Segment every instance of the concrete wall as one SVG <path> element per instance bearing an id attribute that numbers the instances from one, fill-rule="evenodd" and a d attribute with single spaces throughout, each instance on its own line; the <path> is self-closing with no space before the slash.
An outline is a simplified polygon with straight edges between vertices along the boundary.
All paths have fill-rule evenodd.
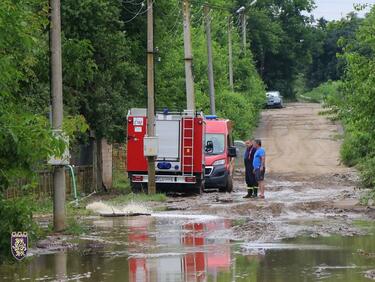
<path id="1" fill-rule="evenodd" d="M 106 188 L 111 188 L 113 179 L 112 178 L 112 145 L 108 144 L 106 139 L 102 139 L 101 141 L 101 145 L 102 153 L 101 151 L 102 161 L 102 181 Z"/>

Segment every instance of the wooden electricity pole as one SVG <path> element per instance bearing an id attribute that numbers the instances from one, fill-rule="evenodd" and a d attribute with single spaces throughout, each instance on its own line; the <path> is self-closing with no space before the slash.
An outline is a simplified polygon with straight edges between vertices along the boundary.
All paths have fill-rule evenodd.
<path id="1" fill-rule="evenodd" d="M 148 101 L 148 105 L 147 116 L 148 120 L 147 127 L 147 133 L 148 137 L 154 137 L 155 135 L 154 122 L 155 124 L 155 116 L 154 89 L 154 57 L 153 34 L 153 0 L 147 0 L 147 79 Z M 155 156 L 148 156 L 148 194 L 156 194 L 155 171 Z"/>
<path id="2" fill-rule="evenodd" d="M 211 21 L 209 17 L 210 7 L 207 5 L 204 6 L 205 28 L 207 46 L 208 68 L 209 93 L 210 99 L 210 111 L 211 115 L 215 115 L 216 114 L 215 105 L 215 89 L 214 84 L 213 63 L 212 47 L 211 30 Z"/>
<path id="3" fill-rule="evenodd" d="M 190 5 L 189 0 L 183 0 L 183 19 L 184 41 L 185 67 L 186 90 L 187 102 L 187 110 L 195 112 L 195 102 L 194 85 L 192 67 L 192 59 L 193 61 L 192 52 L 191 40 L 190 15 Z"/>
<path id="4" fill-rule="evenodd" d="M 62 67 L 61 44 L 61 29 L 60 6 L 60 0 L 50 0 L 51 17 L 50 28 L 50 36 L 51 64 L 50 62 L 51 72 L 52 112 L 52 127 L 56 135 L 62 137 L 63 109 L 62 78 Z M 65 200 L 66 196 L 65 192 L 66 188 L 65 179 L 65 169 L 63 165 L 55 165 L 53 173 L 53 186 L 54 190 L 53 197 L 53 207 L 54 229 L 57 233 L 65 229 Z"/>
<path id="5" fill-rule="evenodd" d="M 229 82 L 230 88 L 233 92 L 234 91 L 233 72 L 233 60 L 232 41 L 232 18 L 230 15 L 228 18 L 228 55 L 229 73 Z"/>

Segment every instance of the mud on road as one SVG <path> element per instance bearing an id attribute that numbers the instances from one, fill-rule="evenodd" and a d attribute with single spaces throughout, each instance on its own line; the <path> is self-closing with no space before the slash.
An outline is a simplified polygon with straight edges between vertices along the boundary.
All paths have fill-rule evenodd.
<path id="1" fill-rule="evenodd" d="M 202 196 L 189 198 L 171 198 L 167 204 L 167 210 L 178 210 L 184 213 L 212 214 L 234 219 L 236 224 L 232 227 L 230 237 L 238 240 L 269 242 L 303 235 L 312 237 L 336 234 L 352 236 L 365 232 L 353 226 L 353 221 L 374 218 L 374 209 L 360 205 L 359 200 L 362 192 L 358 188 L 358 179 L 355 171 L 340 164 L 339 155 L 340 144 L 338 136 L 340 132 L 340 127 L 319 114 L 321 108 L 319 104 L 301 103 L 288 104 L 284 109 L 267 110 L 263 112 L 259 126 L 255 134 L 256 138 L 261 138 L 266 151 L 266 200 L 242 199 L 246 192 L 243 168 L 237 168 L 235 173 L 234 190 L 233 194 L 206 193 Z"/>
<path id="2" fill-rule="evenodd" d="M 264 200 L 242 198 L 246 193 L 243 168 L 236 167 L 233 193 L 219 193 L 215 191 L 196 196 L 169 196 L 166 202 L 155 202 L 110 206 L 105 203 L 105 198 L 94 199 L 86 208 L 96 211 L 95 215 L 82 217 L 82 224 L 88 227 L 88 232 L 76 238 L 53 236 L 37 243 L 37 248 L 29 250 L 29 255 L 35 257 L 22 265 L 0 267 L 0 281 L 35 280 L 67 281 L 72 280 L 109 281 L 168 281 L 314 281 L 325 279 L 332 281 L 361 281 L 374 278 L 373 259 L 375 255 L 374 235 L 364 236 L 354 236 L 374 232 L 375 209 L 359 205 L 361 190 L 357 189 L 358 181 L 355 171 L 340 165 L 339 158 L 338 126 L 319 115 L 320 107 L 315 104 L 288 104 L 285 109 L 264 111 L 255 136 L 263 140 L 267 158 L 266 191 Z M 129 211 L 150 216 L 102 217 L 97 213 L 126 213 Z"/>

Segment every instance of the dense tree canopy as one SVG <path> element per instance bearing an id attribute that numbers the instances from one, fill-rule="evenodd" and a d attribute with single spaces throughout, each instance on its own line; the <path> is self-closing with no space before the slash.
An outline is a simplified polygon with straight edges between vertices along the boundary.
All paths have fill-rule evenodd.
<path id="1" fill-rule="evenodd" d="M 248 8 L 246 11 L 249 22 L 247 32 L 250 38 L 251 44 L 251 49 L 253 50 L 257 68 L 266 85 L 268 90 L 279 90 L 285 96 L 293 98 L 295 93 L 293 84 L 298 75 L 311 60 L 311 47 L 314 43 L 310 35 L 311 19 L 304 14 L 312 10 L 314 2 L 311 0 L 287 1 L 271 0 L 258 1 L 254 6 Z M 248 1 L 238 1 L 238 5 L 246 5 Z"/>
<path id="2" fill-rule="evenodd" d="M 329 80 L 339 80 L 343 75 L 345 68 L 345 60 L 341 57 L 336 55 L 343 53 L 343 45 L 355 40 L 355 34 L 362 20 L 356 14 L 352 13 L 347 16 L 347 17 L 337 21 L 328 22 L 323 19 L 319 20 L 316 26 L 311 28 L 311 33 L 312 41 L 314 44 L 311 49 L 312 56 L 312 60 L 306 71 L 306 86 L 308 89 L 316 87 Z"/>

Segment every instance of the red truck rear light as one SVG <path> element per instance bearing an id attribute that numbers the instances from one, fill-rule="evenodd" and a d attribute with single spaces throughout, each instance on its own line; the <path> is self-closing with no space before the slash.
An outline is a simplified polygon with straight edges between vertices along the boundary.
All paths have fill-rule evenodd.
<path id="1" fill-rule="evenodd" d="M 196 177 L 185 177 L 185 182 L 187 182 L 194 183 L 196 181 L 195 178 Z"/>
<path id="2" fill-rule="evenodd" d="M 139 182 L 143 181 L 143 176 L 137 175 L 133 175 L 132 177 L 132 181 L 135 182 Z"/>

